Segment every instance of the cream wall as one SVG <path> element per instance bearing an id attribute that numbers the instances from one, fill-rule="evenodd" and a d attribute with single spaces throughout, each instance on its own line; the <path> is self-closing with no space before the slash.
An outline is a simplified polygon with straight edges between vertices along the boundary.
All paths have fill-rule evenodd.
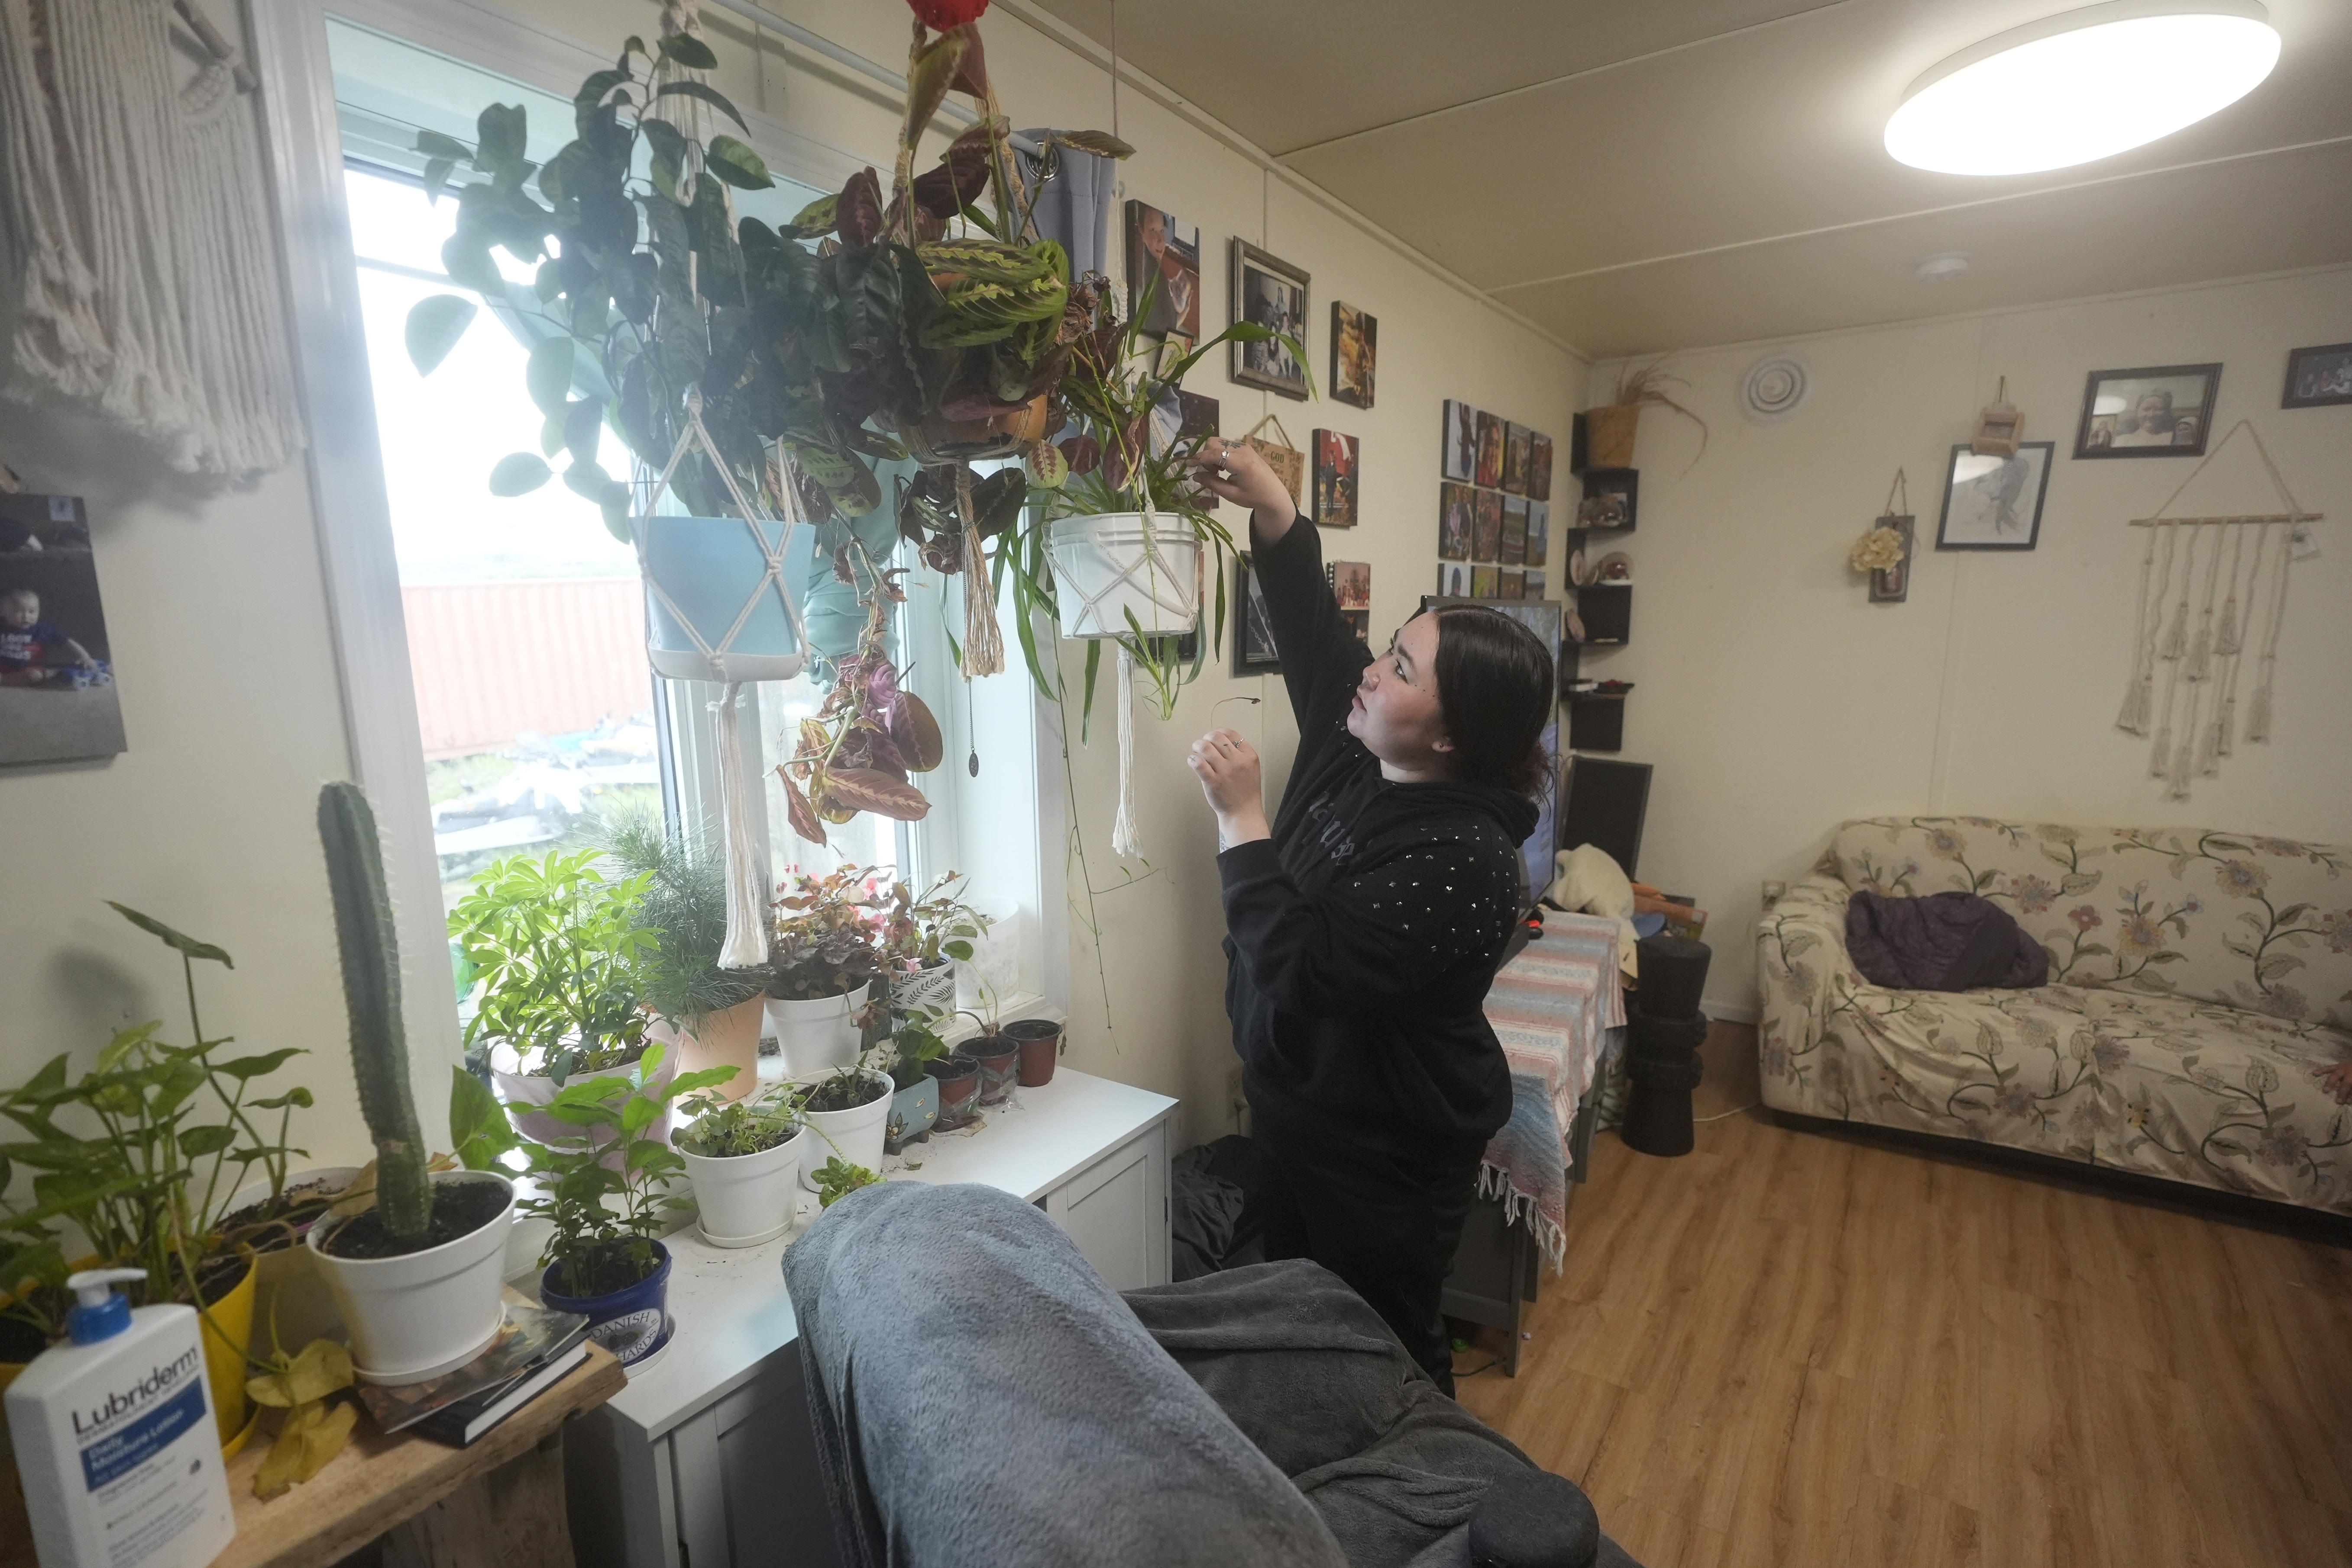
<path id="1" fill-rule="evenodd" d="M 162 949 L 102 907 L 112 897 L 229 948 L 240 968 L 205 975 L 207 1022 L 257 1048 L 309 1044 L 323 1053 L 298 1077 L 321 1097 L 306 1138 L 320 1157 L 352 1155 L 364 1145 L 343 1052 L 341 1002 L 311 812 L 318 784 L 351 772 L 307 479 L 290 471 L 242 492 L 194 492 L 127 458 L 102 430 L 0 405 L 0 454 L 35 485 L 89 498 L 131 749 L 109 764 L 0 772 L 9 910 L 0 917 L 0 1081 L 17 1081 L 58 1048 L 91 1053 L 120 1023 L 173 1013 L 175 973 Z M 1200 222 L 1204 247 L 1204 321 L 1224 319 L 1227 237 L 1246 237 L 1313 274 L 1315 376 L 1326 379 L 1328 301 L 1345 298 L 1381 321 L 1379 407 L 1302 405 L 1229 384 L 1221 360 L 1194 372 L 1192 388 L 1223 399 L 1226 431 L 1239 433 L 1272 405 L 1301 447 L 1322 423 L 1364 439 L 1363 525 L 1325 536 L 1326 553 L 1373 563 L 1375 635 L 1383 638 L 1433 582 L 1440 400 L 1454 395 L 1564 437 L 1585 364 L 1262 171 L 1255 162 L 1128 89 L 1118 127 L 1140 151 L 1122 170 L 1127 192 Z M 1220 659 L 1164 724 L 1147 708 L 1139 716 L 1139 795 L 1149 862 L 1121 868 L 1107 851 L 1116 768 L 1108 691 L 1099 698 L 1094 744 L 1073 749 L 1076 818 L 1097 895 L 1089 904 L 1071 858 L 1072 1065 L 1184 1097 L 1193 1136 L 1223 1132 L 1229 1051 L 1213 826 L 1181 757 L 1213 714 L 1265 744 L 1276 790 L 1295 735 L 1276 680 L 1232 679 Z M 887 167 L 898 111 L 878 88 L 769 37 L 752 60 L 751 32 L 714 10 L 707 26 L 722 56 L 719 87 L 810 140 Z M 1007 109 L 1024 124 L 1109 127 L 1108 76 L 1000 5 L 986 26 L 992 66 Z M 657 6 L 636 0 L 521 0 L 506 13 L 605 53 L 628 32 L 654 33 Z M 790 8 L 802 24 L 886 64 L 903 60 L 908 30 L 897 6 L 838 1 Z M 1265 695 L 1265 705 L 1215 704 L 1228 695 Z"/>
<path id="2" fill-rule="evenodd" d="M 1656 764 L 1640 868 L 1643 879 L 1696 897 L 1710 911 L 1711 995 L 1727 1015 L 1755 1005 L 1751 933 L 1762 879 L 1803 876 L 1839 820 L 1880 813 L 1979 815 L 2096 825 L 2205 825 L 2340 842 L 2352 840 L 2352 795 L 2343 774 L 2352 739 L 2344 680 L 2352 639 L 2352 409 L 2280 410 L 2286 351 L 2352 338 L 2352 271 L 2331 271 L 1809 338 L 1789 344 L 1811 361 L 1819 394 L 1800 417 L 1769 429 L 1742 419 L 1732 399 L 1741 372 L 1770 344 L 1703 350 L 1673 357 L 1713 436 L 1696 466 L 1697 431 L 1663 410 L 1644 415 L 1636 461 L 1642 471 L 1632 645 L 1588 661 L 1588 674 L 1633 679 L 1622 757 Z M 2097 368 L 2221 362 L 2215 437 L 2249 417 L 2305 509 L 2326 512 L 2321 556 L 2295 564 L 2280 654 L 2273 742 L 2246 746 L 2179 804 L 2146 775 L 2149 743 L 2112 728 L 2128 672 L 2142 534 L 2125 521 L 2148 515 L 2196 467 L 2192 459 L 2076 461 L 2069 458 L 2087 373 Z M 2032 439 L 2058 442 L 2037 549 L 2028 552 L 1936 552 L 1946 458 L 2004 376 Z M 1906 470 L 1922 546 L 1907 604 L 1874 605 L 1843 557 L 1882 506 L 1897 466 Z M 2275 496 L 2242 433 L 2181 500 L 2194 513 L 2273 511 Z M 1618 365 L 1595 366 L 1588 402 L 1607 400 Z"/>

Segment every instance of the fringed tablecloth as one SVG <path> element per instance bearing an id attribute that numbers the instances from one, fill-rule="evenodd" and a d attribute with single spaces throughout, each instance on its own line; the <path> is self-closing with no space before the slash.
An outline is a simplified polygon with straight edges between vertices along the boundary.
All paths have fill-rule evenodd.
<path id="1" fill-rule="evenodd" d="M 1482 1165 L 1480 1193 L 1504 1200 L 1507 1217 L 1528 1223 L 1556 1272 L 1564 1254 L 1570 1132 L 1580 1100 L 1591 1088 L 1610 1031 L 1625 1026 L 1615 922 L 1595 917 L 1547 911 L 1545 932 L 1497 973 L 1484 1008 L 1508 1060 L 1515 1088 L 1512 1119 L 1489 1144 Z"/>

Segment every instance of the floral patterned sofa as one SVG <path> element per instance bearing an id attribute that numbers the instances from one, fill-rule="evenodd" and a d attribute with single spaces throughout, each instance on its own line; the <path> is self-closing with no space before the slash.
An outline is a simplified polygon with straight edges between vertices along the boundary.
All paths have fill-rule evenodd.
<path id="1" fill-rule="evenodd" d="M 2315 1077 L 2352 1056 L 2352 849 L 2199 829 L 2101 829 L 1965 818 L 1875 818 L 1844 823 L 1815 871 L 1766 911 L 1759 925 L 1762 1099 L 1779 1110 L 1976 1141 L 2341 1215 L 2352 1215 L 2352 1115 Z M 2050 951 L 2050 984 L 2039 989 L 1956 994 L 1888 990 L 1865 982 L 1845 952 L 1845 913 L 1851 892 L 1867 888 L 1891 896 L 1972 889 L 1999 903 Z"/>

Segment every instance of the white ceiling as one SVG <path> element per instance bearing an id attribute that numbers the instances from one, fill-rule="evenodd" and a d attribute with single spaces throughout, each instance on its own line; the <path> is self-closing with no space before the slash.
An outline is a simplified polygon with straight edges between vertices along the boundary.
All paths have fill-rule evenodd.
<path id="1" fill-rule="evenodd" d="M 2352 0 L 2269 0 L 2285 49 L 2275 73 L 2251 96 L 2202 123 L 2125 155 L 2048 174 L 1986 179 L 1913 171 L 1885 155 L 1880 132 L 1908 82 L 1944 58 L 1991 35 L 2069 7 L 2033 0 L 1118 0 L 1121 57 L 1427 255 L 1588 353 L 1603 356 L 1717 343 L 2352 261 Z M 1099 43 L 1110 43 L 1111 0 L 1034 0 Z M 1971 252 L 1972 270 L 1954 282 L 1918 283 L 1912 262 L 1945 249 Z"/>

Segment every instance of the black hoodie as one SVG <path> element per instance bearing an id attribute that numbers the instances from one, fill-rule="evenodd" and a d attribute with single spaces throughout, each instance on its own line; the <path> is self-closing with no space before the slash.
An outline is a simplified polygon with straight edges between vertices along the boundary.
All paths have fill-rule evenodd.
<path id="1" fill-rule="evenodd" d="M 1346 626 L 1322 570 L 1317 528 L 1304 518 L 1254 559 L 1300 733 L 1299 750 L 1269 839 L 1242 845 L 1220 855 L 1229 963 L 1227 1006 L 1259 1137 L 1333 1139 L 1417 1158 L 1474 1161 L 1510 1114 L 1508 1067 L 1481 1007 L 1526 898 L 1518 846 L 1537 826 L 1537 804 L 1507 787 L 1453 783 L 1399 784 L 1383 780 L 1379 762 L 1346 728 L 1355 689 L 1372 651 Z"/>

